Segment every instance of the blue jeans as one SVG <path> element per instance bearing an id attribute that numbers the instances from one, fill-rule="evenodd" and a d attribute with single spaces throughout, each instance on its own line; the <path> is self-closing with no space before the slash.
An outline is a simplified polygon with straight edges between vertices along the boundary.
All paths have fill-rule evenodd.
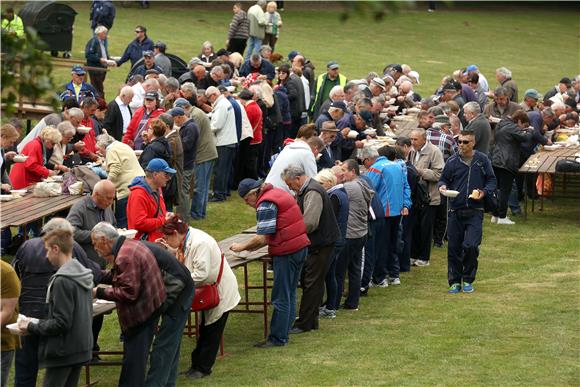
<path id="1" fill-rule="evenodd" d="M 274 309 L 272 315 L 268 340 L 277 345 L 286 345 L 288 342 L 289 331 L 296 318 L 297 288 L 301 270 L 307 255 L 307 248 L 303 248 L 297 252 L 283 256 L 277 256 L 273 257 L 273 262 L 274 280 L 271 295 L 271 301 Z"/>
<path id="2" fill-rule="evenodd" d="M 21 348 L 16 350 L 15 361 L 15 368 L 14 387 L 35 387 L 36 385 L 38 370 L 38 354 L 39 340 L 40 336 L 34 335 L 30 335 L 21 337 Z"/>
<path id="3" fill-rule="evenodd" d="M 115 211 L 115 216 L 118 228 L 128 228 L 127 212 L 126 210 L 128 202 L 128 196 L 122 199 L 118 199 L 116 204 Z"/>
<path id="4" fill-rule="evenodd" d="M 229 184 L 236 147 L 235 145 L 229 145 L 227 146 L 221 146 L 217 147 L 218 157 L 215 167 L 216 167 L 215 173 L 213 194 L 215 198 L 221 200 L 225 200 L 230 191 Z"/>
<path id="5" fill-rule="evenodd" d="M 518 188 L 516 183 L 516 179 L 515 178 L 512 185 L 512 189 L 509 196 L 508 201 L 508 205 L 511 210 L 512 214 L 518 214 L 522 212 L 520 205 L 518 196 L 519 196 L 518 192 Z"/>
<path id="6" fill-rule="evenodd" d="M 346 239 L 346 244 L 339 257 L 336 264 L 336 269 L 337 291 L 336 304 L 339 305 L 342 296 L 345 276 L 348 268 L 349 287 L 348 292 L 348 296 L 345 301 L 345 306 L 352 308 L 358 308 L 360 296 L 362 250 L 366 242 L 367 236 L 353 239 Z"/>
<path id="7" fill-rule="evenodd" d="M 252 54 L 255 53 L 259 53 L 260 48 L 262 44 L 262 39 L 253 36 L 249 36 L 247 43 L 247 49 L 246 53 L 245 60 L 249 60 Z"/>
<path id="8" fill-rule="evenodd" d="M 365 244 L 365 256 L 363 272 L 361 283 L 361 287 L 368 289 L 373 272 L 380 268 L 386 267 L 386 247 L 384 235 L 385 225 L 385 218 L 383 217 L 370 222 L 370 229 L 369 236 Z"/>
<path id="9" fill-rule="evenodd" d="M 190 312 L 192 302 L 195 292 L 192 290 L 191 294 L 184 300 L 177 310 L 174 316 L 167 313 L 162 314 L 162 321 L 153 343 L 150 359 L 150 366 L 145 383 L 146 387 L 172 387 L 176 385 L 176 380 L 179 362 L 180 346 L 184 328 Z"/>
<path id="10" fill-rule="evenodd" d="M 331 257 L 329 261 L 329 268 L 327 272 L 325 280 L 326 286 L 326 300 L 325 305 L 327 310 L 337 310 L 339 305 L 337 303 L 337 293 L 336 270 L 336 262 L 344 246 L 344 241 L 341 241 L 336 244 Z"/>
<path id="11" fill-rule="evenodd" d="M 191 215 L 193 219 L 200 219 L 205 218 L 209 191 L 210 180 L 214 162 L 214 160 L 210 160 L 195 165 L 194 170 L 195 184 L 191 207 Z"/>

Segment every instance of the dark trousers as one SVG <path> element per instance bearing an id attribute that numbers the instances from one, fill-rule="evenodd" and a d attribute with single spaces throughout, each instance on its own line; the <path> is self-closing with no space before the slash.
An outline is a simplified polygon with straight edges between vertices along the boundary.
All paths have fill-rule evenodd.
<path id="1" fill-rule="evenodd" d="M 264 39 L 262 43 L 265 45 L 269 45 L 272 49 L 273 52 L 275 50 L 275 46 L 278 39 L 275 35 L 267 33 L 265 33 L 265 35 Z"/>
<path id="2" fill-rule="evenodd" d="M 105 98 L 104 89 L 104 83 L 106 76 L 107 72 L 105 71 L 89 71 L 91 85 L 92 85 L 103 99 Z"/>
<path id="3" fill-rule="evenodd" d="M 260 144 L 250 145 L 250 139 L 248 138 L 240 143 L 238 155 L 238 160 L 236 168 L 236 174 L 235 185 L 237 186 L 242 179 L 247 178 L 258 179 L 258 157 L 260 149 Z"/>
<path id="4" fill-rule="evenodd" d="M 99 351 L 100 349 L 99 345 L 98 344 L 98 337 L 103 325 L 104 317 L 103 315 L 98 315 L 93 318 L 92 328 L 93 340 L 93 351 Z"/>
<path id="5" fill-rule="evenodd" d="M 144 386 L 145 381 L 147 360 L 157 324 L 159 318 L 151 318 L 140 325 L 131 329 L 131 331 L 125 334 L 123 343 L 124 351 L 122 363 L 122 367 L 119 379 L 119 387 L 139 387 Z"/>
<path id="6" fill-rule="evenodd" d="M 82 367 L 80 363 L 79 365 L 60 367 L 51 367 L 47 368 L 45 374 L 43 383 L 43 387 L 77 387 Z"/>
<path id="7" fill-rule="evenodd" d="M 478 266 L 479 245 L 482 239 L 482 233 L 483 211 L 477 210 L 469 210 L 467 214 L 460 211 L 453 211 L 449 213 L 448 228 L 449 232 L 448 243 L 448 279 L 449 285 L 463 282 L 472 283 L 475 279 Z"/>
<path id="8" fill-rule="evenodd" d="M 324 295 L 325 279 L 329 260 L 333 251 L 334 246 L 330 245 L 317 248 L 309 248 L 308 255 L 303 267 L 301 282 L 303 290 L 301 299 L 298 319 L 295 321 L 294 326 L 305 331 L 319 328 L 319 309 Z"/>
<path id="9" fill-rule="evenodd" d="M 236 147 L 235 145 L 230 145 L 226 146 L 217 146 L 218 158 L 214 167 L 215 173 L 213 193 L 216 198 L 221 200 L 225 200 L 230 191 L 229 187 L 229 183 Z"/>
<path id="10" fill-rule="evenodd" d="M 444 240 L 447 226 L 447 199 L 441 195 L 441 202 L 439 206 L 437 206 L 434 223 L 433 234 L 433 240 L 435 243 L 442 244 Z"/>
<path id="11" fill-rule="evenodd" d="M 374 271 L 376 270 L 378 266 L 386 267 L 386 246 L 384 242 L 385 218 L 383 217 L 369 222 L 369 232 L 367 240 L 364 247 L 365 253 L 363 272 L 361 282 L 361 287 L 367 289 Z"/>
<path id="12" fill-rule="evenodd" d="M 411 252 L 411 257 L 421 260 L 429 261 L 432 242 L 432 238 L 435 213 L 437 209 L 437 204 L 436 206 L 429 205 L 417 211 L 417 215 L 413 233 L 413 242 Z"/>
<path id="13" fill-rule="evenodd" d="M 399 256 L 400 272 L 409 272 L 411 268 L 410 260 L 411 254 L 412 239 L 414 226 L 415 225 L 416 215 L 414 210 L 410 210 L 409 215 L 402 217 L 402 250 Z"/>
<path id="14" fill-rule="evenodd" d="M 128 226 L 127 214 L 126 209 L 128 202 L 128 196 L 122 199 L 118 199 L 115 208 L 115 216 L 117 223 L 117 227 L 122 228 L 127 228 Z"/>
<path id="15" fill-rule="evenodd" d="M 269 164 L 272 154 L 272 145 L 274 141 L 275 136 L 275 132 L 279 128 L 270 128 L 267 134 L 263 134 L 263 139 L 260 150 L 258 160 L 258 167 L 260 176 L 266 176 L 268 171 L 271 169 Z"/>
<path id="16" fill-rule="evenodd" d="M 361 272 L 362 250 L 366 242 L 367 236 L 361 237 L 363 238 L 346 239 L 346 244 L 338 259 L 336 267 L 337 291 L 337 306 L 340 302 L 344 287 L 344 282 L 347 270 L 348 270 L 348 278 L 349 284 L 348 291 L 348 295 L 345 301 L 345 306 L 349 308 L 358 308 L 360 296 Z"/>
<path id="17" fill-rule="evenodd" d="M 397 254 L 398 238 L 399 225 L 401 216 L 385 217 L 384 226 L 382 232 L 378 237 L 380 240 L 380 249 L 382 250 L 381 259 L 375 266 L 372 276 L 375 283 L 380 283 L 385 279 L 387 275 L 391 278 L 399 278 L 399 262 Z"/>
<path id="18" fill-rule="evenodd" d="M 246 49 L 247 39 L 242 39 L 232 38 L 234 39 L 230 39 L 228 43 L 227 50 L 233 53 L 233 52 L 237 52 L 241 54 L 243 56 L 245 49 Z"/>
<path id="19" fill-rule="evenodd" d="M 229 312 L 225 312 L 218 320 L 211 324 L 205 326 L 205 314 L 202 312 L 202 319 L 200 327 L 200 334 L 195 348 L 191 355 L 191 368 L 192 368 L 207 375 L 211 373 L 211 370 L 215 362 L 219 347 L 221 338 L 223 334 L 228 317 Z"/>
<path id="20" fill-rule="evenodd" d="M 512 189 L 512 185 L 515 177 L 515 174 L 506 169 L 497 167 L 493 167 L 495 175 L 497 180 L 498 194 L 498 199 L 499 203 L 497 211 L 495 211 L 492 215 L 501 218 L 505 218 L 507 215 L 508 200 Z"/>
<path id="21" fill-rule="evenodd" d="M 36 385 L 38 370 L 38 354 L 39 336 L 35 335 L 21 336 L 21 348 L 16 350 L 15 359 L 15 370 L 14 387 L 35 387 Z"/>
<path id="22" fill-rule="evenodd" d="M 1 366 L 0 383 L 0 387 L 8 387 L 8 382 L 9 374 L 14 357 L 15 353 L 15 350 L 7 350 L 5 351 L 1 351 Z"/>
<path id="23" fill-rule="evenodd" d="M 333 310 L 338 309 L 337 298 L 336 264 L 338 258 L 344 246 L 344 241 L 341 241 L 340 244 L 335 245 L 329 261 L 328 269 L 326 275 L 325 279 L 326 289 L 326 300 L 325 305 L 326 309 Z"/>

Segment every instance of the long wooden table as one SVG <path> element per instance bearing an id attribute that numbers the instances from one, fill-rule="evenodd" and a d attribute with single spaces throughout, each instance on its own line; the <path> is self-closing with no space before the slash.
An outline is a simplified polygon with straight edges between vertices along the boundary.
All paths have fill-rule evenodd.
<path id="1" fill-rule="evenodd" d="M 30 191 L 25 196 L 5 202 L 0 202 L 0 228 L 25 226 L 28 224 L 63 210 L 67 210 L 84 197 L 81 195 L 72 195 L 64 194 L 52 197 L 33 197 Z"/>

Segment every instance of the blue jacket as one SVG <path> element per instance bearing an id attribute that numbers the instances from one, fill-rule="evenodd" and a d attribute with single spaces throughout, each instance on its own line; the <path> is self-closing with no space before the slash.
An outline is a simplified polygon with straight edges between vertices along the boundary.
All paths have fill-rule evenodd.
<path id="1" fill-rule="evenodd" d="M 75 92 L 75 89 L 72 81 L 65 85 L 65 89 L 59 96 L 62 102 L 70 98 L 74 98 L 79 102 L 86 97 L 91 97 L 95 98 L 98 94 L 96 90 L 93 86 L 85 82 L 82 83 L 81 88 L 78 96 Z"/>
<path id="2" fill-rule="evenodd" d="M 131 68 L 139 60 L 143 57 L 143 51 L 154 51 L 154 42 L 145 35 L 145 39 L 140 43 L 136 38 L 128 45 L 123 55 L 119 61 L 117 61 L 117 66 L 120 66 L 127 61 L 130 60 L 131 64 Z"/>
<path id="3" fill-rule="evenodd" d="M 348 220 L 349 209 L 349 205 L 348 196 L 342 184 L 338 184 L 333 187 L 327 191 L 330 198 L 339 228 L 341 233 L 341 237 L 339 239 L 336 243 L 337 246 L 341 246 L 345 243 Z"/>
<path id="4" fill-rule="evenodd" d="M 94 0 L 91 5 L 90 19 L 91 21 L 91 29 L 95 29 L 98 25 L 102 25 L 110 30 L 113 25 L 116 14 L 116 10 L 114 5 L 112 1 Z"/>
<path id="5" fill-rule="evenodd" d="M 106 68 L 106 66 L 100 63 L 101 55 L 101 50 L 99 40 L 97 36 L 95 36 L 89 40 L 86 45 L 85 50 L 85 54 L 86 62 L 88 66 L 97 67 L 102 67 Z M 107 59 L 109 58 L 108 49 L 108 39 L 105 39 L 104 44 L 105 48 L 105 52 Z"/>
<path id="6" fill-rule="evenodd" d="M 389 161 L 386 157 L 382 156 L 377 158 L 374 164 L 368 169 L 367 176 L 371 180 L 372 186 L 380 200 L 384 209 L 384 213 L 386 217 L 400 216 L 403 208 L 411 209 L 410 188 L 408 182 L 406 172 L 406 166 L 403 162 L 395 161 Z"/>
<path id="7" fill-rule="evenodd" d="M 268 80 L 271 81 L 275 78 L 275 68 L 273 64 L 266 59 L 262 59 L 260 67 L 258 71 L 261 75 L 266 75 Z M 240 76 L 246 76 L 252 73 L 252 67 L 250 63 L 250 60 L 246 60 L 242 65 L 239 70 Z"/>
<path id="8" fill-rule="evenodd" d="M 235 99 L 235 98 L 230 95 L 230 96 L 226 97 L 227 99 L 230 103 L 231 104 L 234 111 L 235 118 L 235 122 L 238 142 L 239 142 L 241 138 L 242 128 L 242 117 L 241 108 L 239 104 Z"/>
<path id="9" fill-rule="evenodd" d="M 183 169 L 187 171 L 193 169 L 196 156 L 197 146 L 198 141 L 199 137 L 199 129 L 194 120 L 190 119 L 183 124 L 179 131 L 183 147 Z"/>
<path id="10" fill-rule="evenodd" d="M 149 69 L 145 67 L 145 64 L 141 64 L 130 74 L 133 75 L 140 75 L 144 77 L 145 79 L 146 73 L 146 72 L 151 69 L 152 70 L 156 70 L 160 73 L 158 74 L 163 74 L 163 69 L 157 65 L 155 63 L 152 68 Z"/>
<path id="11" fill-rule="evenodd" d="M 474 189 L 483 190 L 486 196 L 496 190 L 496 180 L 490 160 L 486 155 L 478 151 L 474 151 L 473 159 L 470 166 L 465 163 L 458 154 L 450 157 L 446 163 L 438 183 L 438 187 L 445 185 L 448 190 L 455 190 L 460 192 L 457 197 L 449 199 L 449 208 L 453 210 L 468 208 L 480 209 L 484 208 L 484 200 L 474 200 L 468 198 Z"/>
<path id="12" fill-rule="evenodd" d="M 275 92 L 278 97 L 278 102 L 282 119 L 282 123 L 291 123 L 292 118 L 291 117 L 290 104 L 287 90 L 284 86 L 280 86 Z"/>

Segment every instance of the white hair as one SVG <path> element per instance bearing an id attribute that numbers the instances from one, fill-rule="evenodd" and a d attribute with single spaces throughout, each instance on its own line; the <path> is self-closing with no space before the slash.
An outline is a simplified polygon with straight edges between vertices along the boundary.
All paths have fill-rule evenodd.
<path id="1" fill-rule="evenodd" d="M 336 85 L 331 89 L 329 93 L 329 97 L 332 98 L 338 93 L 343 92 L 343 87 L 339 85 Z"/>
<path id="2" fill-rule="evenodd" d="M 503 75 L 503 76 L 507 78 L 511 78 L 512 76 L 512 72 L 508 69 L 505 67 L 501 67 L 496 69 L 496 72 Z"/>
<path id="3" fill-rule="evenodd" d="M 91 231 L 91 235 L 96 238 L 100 238 L 103 237 L 107 240 L 112 240 L 118 238 L 119 236 L 117 229 L 109 223 L 102 221 L 95 225 Z"/>
<path id="4" fill-rule="evenodd" d="M 481 109 L 479 103 L 474 101 L 473 101 L 466 103 L 463 107 L 464 111 L 467 111 L 472 113 L 477 114 L 481 113 Z"/>
<path id="5" fill-rule="evenodd" d="M 97 35 L 104 32 L 108 32 L 108 29 L 104 26 L 100 25 L 96 27 L 94 31 L 94 34 Z"/>
<path id="6" fill-rule="evenodd" d="M 53 231 L 59 230 L 70 231 L 68 232 L 74 233 L 74 229 L 70 222 L 64 218 L 56 217 L 57 218 L 53 218 L 44 225 L 42 229 L 42 234 L 47 234 Z"/>
<path id="7" fill-rule="evenodd" d="M 68 116 L 71 117 L 77 118 L 82 120 L 84 117 L 84 112 L 79 108 L 74 107 L 67 110 L 67 112 Z"/>

